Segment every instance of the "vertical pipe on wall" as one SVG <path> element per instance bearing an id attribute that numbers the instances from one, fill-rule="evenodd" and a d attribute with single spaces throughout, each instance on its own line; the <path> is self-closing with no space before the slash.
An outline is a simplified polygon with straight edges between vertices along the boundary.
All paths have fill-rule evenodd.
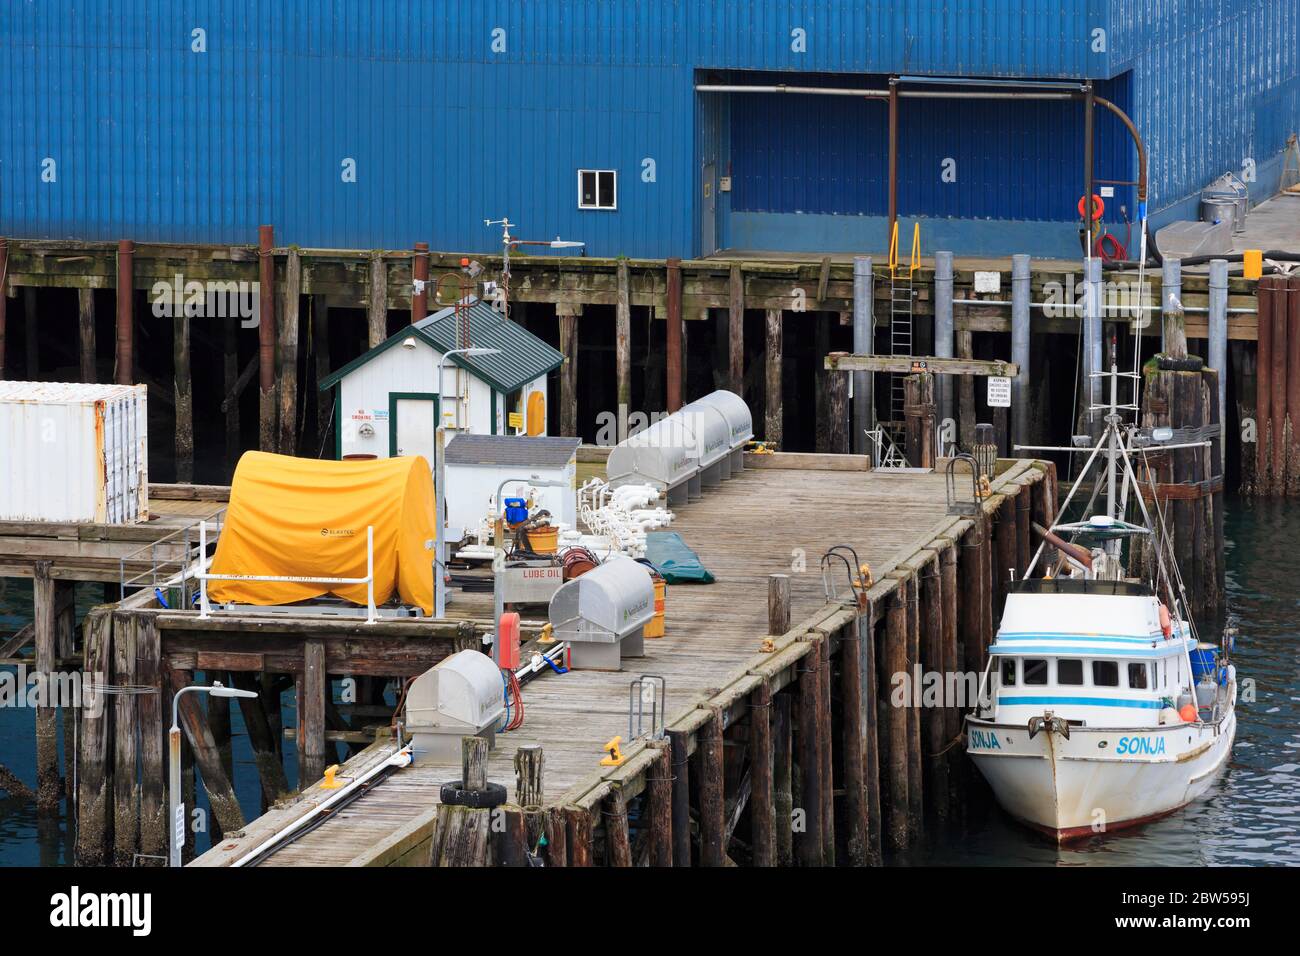
<path id="1" fill-rule="evenodd" d="M 666 366 L 667 381 L 666 390 L 666 404 L 668 413 L 677 411 L 682 406 L 682 314 L 681 259 L 669 258 L 666 264 L 667 295 Z"/>
<path id="2" fill-rule="evenodd" d="M 0 238 L 0 380 L 5 380 L 5 348 L 7 313 L 7 298 L 8 276 L 7 260 L 8 256 L 8 246 L 6 238 Z"/>
<path id="3" fill-rule="evenodd" d="M 856 256 L 853 265 L 853 350 L 855 354 L 872 354 L 874 347 L 874 280 L 871 257 Z M 853 372 L 853 451 L 858 454 L 868 454 L 869 448 L 866 432 L 873 426 L 873 375 L 865 371 Z"/>
<path id="4" fill-rule="evenodd" d="M 1094 243 L 1093 234 L 1094 212 L 1091 198 L 1094 193 L 1094 137 L 1095 107 L 1094 88 L 1089 80 L 1085 85 L 1084 95 L 1085 117 L 1084 142 L 1084 234 L 1086 238 L 1083 251 L 1085 256 L 1092 257 Z"/>
<path id="5" fill-rule="evenodd" d="M 892 239 L 897 220 L 898 166 L 898 77 L 891 77 L 889 83 L 889 128 L 888 139 L 889 157 L 888 162 L 889 194 L 888 199 L 889 221 L 889 236 L 887 242 Z"/>
<path id="6" fill-rule="evenodd" d="M 413 292 L 411 299 L 411 324 L 416 324 L 425 318 L 427 314 L 427 292 L 424 285 L 428 281 L 429 273 L 429 247 L 427 242 L 416 242 L 414 246 L 413 269 L 412 277 L 415 283 L 420 283 Z"/>
<path id="7" fill-rule="evenodd" d="M 1085 331 L 1084 394 L 1089 405 L 1096 402 L 1097 380 L 1091 376 L 1102 370 L 1102 322 L 1103 302 L 1102 263 L 1099 257 L 1085 258 Z M 1086 412 L 1086 421 L 1092 424 L 1093 414 L 1090 410 Z"/>
<path id="8" fill-rule="evenodd" d="M 132 240 L 120 240 L 118 245 L 116 305 L 116 341 L 115 382 L 121 385 L 134 385 L 133 366 L 133 310 L 134 288 L 133 272 L 134 244 Z"/>
<path id="9" fill-rule="evenodd" d="M 946 251 L 936 251 L 934 257 L 934 355 L 940 358 L 950 358 L 954 356 L 953 271 L 953 253 Z M 936 376 L 935 385 L 939 407 L 940 429 L 944 430 L 953 416 L 953 389 L 954 381 L 952 376 Z M 947 450 L 939 448 L 941 455 Z"/>
<path id="10" fill-rule="evenodd" d="M 1217 371 L 1219 418 L 1220 428 L 1227 421 L 1226 410 L 1228 329 L 1227 303 L 1228 299 L 1228 264 L 1226 259 L 1213 259 L 1209 267 L 1208 290 L 1208 349 L 1210 366 Z M 1226 463 L 1226 443 L 1221 440 L 1219 444 L 1221 464 Z"/>
<path id="11" fill-rule="evenodd" d="M 1031 323 L 1030 316 L 1031 270 L 1030 256 L 1021 254 L 1012 256 L 1012 341 L 1011 358 L 1020 368 L 1012 384 L 1013 394 L 1013 442 L 1024 446 L 1030 442 L 1029 417 Z"/>

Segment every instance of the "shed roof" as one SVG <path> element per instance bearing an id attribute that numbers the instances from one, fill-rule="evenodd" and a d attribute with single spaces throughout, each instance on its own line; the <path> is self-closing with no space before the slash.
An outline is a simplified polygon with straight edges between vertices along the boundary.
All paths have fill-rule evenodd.
<path id="1" fill-rule="evenodd" d="M 476 298 L 470 298 L 467 308 L 472 346 L 499 349 L 501 354 L 484 356 L 453 355 L 451 361 L 487 383 L 499 393 L 511 393 L 563 364 L 563 355 L 539 338 Z M 447 307 L 391 337 L 321 380 L 320 389 L 325 390 L 332 387 L 353 371 L 415 333 L 441 354 L 456 348 L 456 322 L 453 307 Z"/>
<path id="2" fill-rule="evenodd" d="M 445 452 L 447 464 L 486 465 L 500 465 L 541 468 L 562 468 L 574 458 L 582 439 L 575 437 L 536 437 L 460 434 L 447 444 Z"/>

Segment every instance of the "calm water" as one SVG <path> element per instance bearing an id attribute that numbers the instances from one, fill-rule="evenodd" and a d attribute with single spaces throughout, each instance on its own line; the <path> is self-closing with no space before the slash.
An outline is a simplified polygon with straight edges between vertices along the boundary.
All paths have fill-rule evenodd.
<path id="1" fill-rule="evenodd" d="M 1256 680 L 1257 701 L 1238 705 L 1238 736 L 1230 765 L 1204 799 L 1162 821 L 1063 851 L 1005 819 L 977 778 L 972 786 L 964 825 L 897 861 L 920 864 L 1161 865 L 1300 865 L 1300 585 L 1295 545 L 1300 539 L 1300 508 L 1272 502 L 1258 503 L 1233 500 L 1226 525 L 1228 606 L 1241 631 L 1236 656 L 1239 678 Z M 0 865 L 68 865 L 73 857 L 64 821 L 38 821 L 31 803 L 0 794 Z M 34 786 L 33 710 L 0 708 L 0 762 Z M 236 708 L 232 708 L 237 786 L 246 815 L 256 816 L 258 800 L 256 772 Z M 0 636 L 24 624 L 30 612 L 29 584 L 0 578 Z M 97 586 L 78 596 L 79 607 L 101 599 Z M 285 724 L 293 724 L 293 694 L 284 695 Z M 1205 639 L 1217 640 L 1222 621 L 1204 625 Z M 286 740 L 289 779 L 295 779 L 293 745 Z"/>

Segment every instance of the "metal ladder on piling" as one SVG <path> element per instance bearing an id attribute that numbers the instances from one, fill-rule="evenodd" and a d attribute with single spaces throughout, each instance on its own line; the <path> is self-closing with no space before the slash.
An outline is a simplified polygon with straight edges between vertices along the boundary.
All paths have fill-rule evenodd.
<path id="1" fill-rule="evenodd" d="M 913 329 L 915 290 L 913 277 L 920 264 L 920 223 L 914 224 L 910 259 L 904 274 L 899 260 L 898 239 L 898 225 L 896 221 L 892 230 L 889 255 L 890 283 L 890 339 L 892 356 L 912 356 L 914 344 Z M 905 419 L 905 397 L 904 374 L 889 373 L 890 414 L 887 426 L 896 445 L 905 447 L 906 424 Z"/>

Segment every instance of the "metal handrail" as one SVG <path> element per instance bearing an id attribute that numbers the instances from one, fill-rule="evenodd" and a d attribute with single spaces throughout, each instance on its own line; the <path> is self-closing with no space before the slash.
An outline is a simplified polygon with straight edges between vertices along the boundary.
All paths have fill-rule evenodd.
<path id="1" fill-rule="evenodd" d="M 202 521 L 218 518 L 223 519 L 227 508 L 222 507 L 207 518 L 179 528 L 141 547 L 119 559 L 119 598 L 125 600 L 127 587 L 143 586 L 142 579 L 148 576 L 150 586 L 155 588 L 159 587 L 159 568 L 172 564 L 178 565 L 182 581 L 187 579 L 193 551 L 190 534 Z M 183 558 L 159 561 L 157 557 L 158 547 L 171 541 L 181 535 L 185 535 L 183 554 Z M 128 579 L 126 575 L 126 566 L 146 550 L 150 552 L 150 568 Z M 219 520 L 219 527 L 224 526 L 224 520 Z"/>
<path id="2" fill-rule="evenodd" d="M 200 583 L 200 605 L 199 620 L 212 618 L 212 608 L 208 596 L 207 581 L 227 581 L 305 583 L 356 585 L 363 584 L 367 585 L 367 613 L 366 624 L 375 624 L 378 619 L 374 586 L 373 526 L 367 526 L 367 575 L 361 578 L 334 577 L 221 574 L 211 574 L 206 569 L 207 521 L 199 522 L 201 560 L 199 565 L 200 569 L 191 576 Z"/>

